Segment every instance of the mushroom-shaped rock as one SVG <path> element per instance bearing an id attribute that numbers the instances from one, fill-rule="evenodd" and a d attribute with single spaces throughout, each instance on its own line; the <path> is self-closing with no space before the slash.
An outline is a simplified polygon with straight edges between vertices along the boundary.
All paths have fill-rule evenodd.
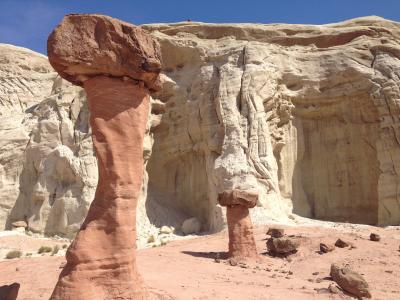
<path id="1" fill-rule="evenodd" d="M 254 192 L 234 189 L 235 190 L 228 190 L 223 192 L 218 195 L 218 200 L 219 204 L 226 207 L 227 220 L 229 236 L 229 256 L 238 259 L 250 259 L 258 256 L 256 245 L 253 233 L 253 228 L 249 212 L 249 208 L 253 208 L 256 204 L 258 199 L 258 194 Z"/>
<path id="2" fill-rule="evenodd" d="M 100 75 L 116 77 L 126 77 L 144 82 L 147 88 L 151 90 L 159 90 L 160 86 L 159 74 L 161 69 L 161 54 L 158 42 L 140 28 L 131 24 L 104 15 L 86 14 L 71 14 L 66 16 L 50 35 L 48 39 L 48 57 L 51 64 L 61 77 L 77 85 L 82 86 L 85 79 Z"/>
<path id="3" fill-rule="evenodd" d="M 150 102 L 149 89 L 155 89 L 161 64 L 159 45 L 141 29 L 109 17 L 98 15 L 79 15 L 75 14 L 66 16 L 49 37 L 48 42 L 48 54 L 50 62 L 62 77 L 77 85 L 83 85 L 87 95 L 94 146 L 98 160 L 99 178 L 95 197 L 78 234 L 66 253 L 67 262 L 50 299 L 54 300 L 147 299 L 147 294 L 136 267 L 136 208 L 142 182 L 143 170 L 143 143 Z"/>

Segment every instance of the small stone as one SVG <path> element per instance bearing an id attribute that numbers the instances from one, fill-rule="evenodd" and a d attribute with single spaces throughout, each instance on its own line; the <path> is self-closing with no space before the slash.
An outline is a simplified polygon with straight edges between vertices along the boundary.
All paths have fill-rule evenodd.
<path id="1" fill-rule="evenodd" d="M 335 282 L 345 291 L 358 297 L 363 298 L 361 297 L 371 298 L 371 294 L 369 290 L 369 286 L 363 277 L 363 276 L 354 271 L 347 267 L 340 267 L 336 264 L 332 264 L 331 267 L 330 275 Z"/>
<path id="2" fill-rule="evenodd" d="M 373 241 L 377 242 L 381 240 L 381 239 L 380 235 L 375 233 L 371 233 L 370 236 L 370 240 Z"/>
<path id="3" fill-rule="evenodd" d="M 219 258 L 215 258 L 214 261 L 216 263 L 220 263 L 220 259 Z"/>
<path id="4" fill-rule="evenodd" d="M 160 233 L 163 234 L 169 234 L 173 233 L 173 228 L 169 226 L 162 226 L 160 229 Z"/>
<path id="5" fill-rule="evenodd" d="M 339 288 L 336 284 L 331 283 L 328 288 L 330 292 L 330 293 L 335 294 L 340 294 L 341 292 Z"/>
<path id="6" fill-rule="evenodd" d="M 320 243 L 320 250 L 322 253 L 326 253 L 331 252 L 335 250 L 335 245 L 331 244 L 324 243 Z"/>
<path id="7" fill-rule="evenodd" d="M 155 233 L 154 233 L 150 235 L 147 240 L 147 243 L 155 243 L 157 239 L 158 235 Z"/>
<path id="8" fill-rule="evenodd" d="M 312 275 L 319 275 L 319 272 L 313 272 Z"/>
<path id="9" fill-rule="evenodd" d="M 274 238 L 280 238 L 284 236 L 284 229 L 282 228 L 272 227 L 268 229 L 267 234 L 268 235 L 269 235 Z"/>
<path id="10" fill-rule="evenodd" d="M 231 258 L 230 260 L 229 258 L 229 264 L 232 266 L 237 266 L 238 263 L 237 262 L 235 259 Z"/>
<path id="11" fill-rule="evenodd" d="M 201 222 L 196 218 L 195 217 L 187 219 L 182 223 L 181 230 L 185 235 L 192 234 L 196 234 L 200 232 L 201 228 Z"/>
<path id="12" fill-rule="evenodd" d="M 286 237 L 276 238 L 272 237 L 268 239 L 266 244 L 269 251 L 273 254 L 281 254 L 286 255 L 291 254 L 296 252 L 300 245 L 300 242 L 296 239 Z"/>
<path id="13" fill-rule="evenodd" d="M 165 237 L 164 237 L 160 239 L 160 243 L 162 246 L 167 244 L 170 240 L 169 238 Z"/>
<path id="14" fill-rule="evenodd" d="M 293 272 L 291 271 L 288 272 L 289 275 L 293 275 Z"/>
<path id="15" fill-rule="evenodd" d="M 351 244 L 339 238 L 335 243 L 335 246 L 341 248 L 349 247 L 350 245 Z"/>
<path id="16" fill-rule="evenodd" d="M 391 270 L 385 270 L 386 273 L 392 274 L 394 272 Z"/>

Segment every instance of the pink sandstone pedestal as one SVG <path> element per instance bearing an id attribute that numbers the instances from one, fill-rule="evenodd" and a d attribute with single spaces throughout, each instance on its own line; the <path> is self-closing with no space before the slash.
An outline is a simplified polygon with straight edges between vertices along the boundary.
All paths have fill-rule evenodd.
<path id="1" fill-rule="evenodd" d="M 62 77 L 75 84 L 83 86 L 87 95 L 94 146 L 98 162 L 99 179 L 95 197 L 89 209 L 88 214 L 77 235 L 66 254 L 67 263 L 63 269 L 50 300 L 79 300 L 148 299 L 144 285 L 137 271 L 135 251 L 136 230 L 135 226 L 136 208 L 142 182 L 143 170 L 143 141 L 149 110 L 149 90 L 156 90 L 158 86 L 158 76 L 161 66 L 159 45 L 141 29 L 134 26 L 105 16 L 95 15 L 67 15 L 48 38 L 48 52 L 50 63 Z"/>
<path id="2" fill-rule="evenodd" d="M 253 233 L 253 228 L 249 212 L 249 208 L 253 208 L 256 204 L 258 199 L 258 194 L 252 192 L 239 190 L 229 190 L 219 194 L 218 199 L 219 204 L 226 207 L 227 220 L 229 236 L 229 248 L 228 257 L 233 258 L 238 261 L 243 260 L 253 259 L 258 257 L 258 254 Z"/>

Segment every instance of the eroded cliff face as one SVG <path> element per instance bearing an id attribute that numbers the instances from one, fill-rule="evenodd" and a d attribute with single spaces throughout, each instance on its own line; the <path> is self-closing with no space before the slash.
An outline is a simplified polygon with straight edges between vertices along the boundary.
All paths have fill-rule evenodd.
<path id="1" fill-rule="evenodd" d="M 184 23 L 144 25 L 161 44 L 163 58 L 162 91 L 154 95 L 144 154 L 147 168 L 138 209 L 138 234 L 146 235 L 154 226 L 172 225 L 178 228 L 185 218 L 194 216 L 200 219 L 205 230 L 219 230 L 224 224 L 222 209 L 217 203 L 217 193 L 232 189 L 253 189 L 259 192 L 259 204 L 252 211 L 253 222 L 262 223 L 271 220 L 287 220 L 293 213 L 312 218 L 383 225 L 400 223 L 399 177 L 400 159 L 399 105 L 400 93 L 400 24 L 376 17 L 368 17 L 325 26 Z M 57 79 L 45 57 L 28 50 L 10 46 L 1 46 L 0 74 L 0 228 L 5 228 L 13 221 L 26 219 L 31 230 L 51 234 L 72 235 L 82 222 L 93 196 L 97 182 L 97 168 L 92 146 L 85 96 L 82 90 Z"/>
<path id="2" fill-rule="evenodd" d="M 327 220 L 375 224 L 400 224 L 399 178 L 399 119 L 400 25 L 377 17 L 368 17 L 322 26 L 286 25 L 220 25 L 196 23 L 162 24 L 145 26 L 161 42 L 164 62 L 164 87 L 158 97 L 165 105 L 164 110 L 158 112 L 159 125 L 153 129 L 155 143 L 148 167 L 150 196 L 170 205 L 177 205 L 197 216 L 212 228 L 219 228 L 221 219 L 215 195 L 225 189 L 240 188 L 254 188 L 260 191 L 259 212 L 254 218 L 260 222 L 267 217 L 282 219 L 292 211 L 303 216 Z"/>

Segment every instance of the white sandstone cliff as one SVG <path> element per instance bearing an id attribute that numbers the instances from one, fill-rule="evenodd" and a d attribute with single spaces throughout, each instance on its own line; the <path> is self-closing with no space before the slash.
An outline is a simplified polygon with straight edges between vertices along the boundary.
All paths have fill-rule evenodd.
<path id="1" fill-rule="evenodd" d="M 232 188 L 257 189 L 261 195 L 258 207 L 252 210 L 254 222 L 261 223 L 270 220 L 285 220 L 293 213 L 312 218 L 383 225 L 400 223 L 400 133 L 399 129 L 400 79 L 400 24 L 375 17 L 368 17 L 322 26 L 300 25 L 210 24 L 197 23 L 157 24 L 143 26 L 161 42 L 164 64 L 162 77 L 163 90 L 154 96 L 144 155 L 148 161 L 138 219 L 138 234 L 150 231 L 152 224 L 178 227 L 185 218 L 194 216 L 201 220 L 204 229 L 217 230 L 223 226 L 223 215 L 216 201 L 218 192 Z M 26 220 L 31 230 L 48 234 L 72 235 L 79 227 L 92 199 L 97 180 L 97 166 L 92 148 L 85 97 L 81 89 L 57 79 L 45 56 L 14 46 L 0 45 L 0 228 L 9 227 L 12 221 Z"/>

